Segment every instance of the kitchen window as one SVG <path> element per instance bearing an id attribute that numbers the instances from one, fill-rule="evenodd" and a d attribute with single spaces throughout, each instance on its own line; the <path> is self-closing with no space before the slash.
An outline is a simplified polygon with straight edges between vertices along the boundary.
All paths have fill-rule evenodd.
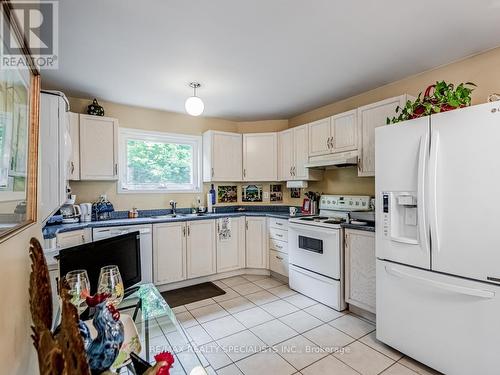
<path id="1" fill-rule="evenodd" d="M 135 192 L 148 192 L 152 193 L 167 192 L 201 192 L 201 136 L 185 135 L 120 128 L 119 141 L 120 168 L 118 188 L 120 193 Z"/>

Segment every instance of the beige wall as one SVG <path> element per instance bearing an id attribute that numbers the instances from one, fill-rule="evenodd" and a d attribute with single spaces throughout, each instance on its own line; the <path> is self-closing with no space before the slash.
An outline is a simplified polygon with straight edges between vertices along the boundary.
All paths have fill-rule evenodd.
<path id="1" fill-rule="evenodd" d="M 416 96 L 420 92 L 424 91 L 426 87 L 438 80 L 443 80 L 457 84 L 463 82 L 473 82 L 479 87 L 472 93 L 473 104 L 486 102 L 488 95 L 495 92 L 500 94 L 500 47 L 487 52 L 404 79 L 316 109 L 289 119 L 289 126 L 292 127 L 304 124 L 381 100 L 406 93 Z M 356 169 L 352 169 L 327 172 L 325 181 L 310 184 L 310 190 L 323 191 L 332 194 L 374 194 L 374 178 L 366 177 L 356 177 Z"/>
<path id="2" fill-rule="evenodd" d="M 29 307 L 29 299 L 28 288 L 29 284 L 30 262 L 28 252 L 30 237 L 41 238 L 41 229 L 39 225 L 34 225 L 6 241 L 0 244 L 0 262 L 2 266 L 0 276 L 0 374 L 34 374 L 38 373 L 36 353 L 32 344 L 31 336 L 31 317 Z"/>
<path id="3" fill-rule="evenodd" d="M 500 47 L 487 52 L 413 76 L 389 84 L 360 94 L 313 110 L 289 119 L 289 126 L 293 127 L 346 111 L 371 103 L 405 93 L 415 95 L 425 90 L 427 86 L 434 83 L 438 80 L 443 80 L 454 83 L 473 82 L 479 87 L 473 92 L 473 104 L 486 102 L 488 95 L 494 92 L 500 93 Z"/>
<path id="4" fill-rule="evenodd" d="M 456 83 L 471 81 L 479 85 L 473 94 L 473 104 L 485 102 L 488 94 L 500 91 L 500 47 L 481 54 L 404 79 L 316 109 L 287 120 L 279 120 L 244 122 L 238 122 L 209 118 L 198 118 L 180 114 L 103 102 L 107 115 L 119 118 L 120 126 L 152 130 L 193 134 L 199 134 L 208 129 L 213 129 L 238 132 L 255 132 L 278 131 L 303 124 L 362 106 L 380 100 L 405 93 L 415 95 L 437 80 L 444 80 Z M 128 209 L 134 206 L 141 208 L 149 208 L 168 207 L 168 200 L 173 199 L 179 202 L 179 207 L 189 207 L 198 194 L 116 194 L 116 182 L 72 182 L 72 187 L 78 198 L 78 202 L 95 200 L 100 193 L 106 193 L 117 209 Z M 310 183 L 308 190 L 332 194 L 374 194 L 374 177 L 357 178 L 355 167 L 344 169 L 326 171 L 324 181 Z M 84 113 L 90 100 L 78 99 L 70 99 L 73 111 Z M 285 195 L 284 204 L 300 204 L 300 199 L 290 199 L 288 189 L 284 188 Z M 269 189 L 269 184 L 264 184 L 264 190 Z M 208 191 L 209 185 L 205 184 L 204 191 Z"/>
<path id="5" fill-rule="evenodd" d="M 194 117 L 188 115 L 117 104 L 103 101 L 99 103 L 105 108 L 105 115 L 118 118 L 121 127 L 187 134 L 201 134 L 205 131 L 210 129 L 234 132 L 264 132 L 285 130 L 288 126 L 288 120 L 278 120 L 243 122 L 237 122 L 214 118 Z M 168 208 L 170 199 L 178 202 L 179 207 L 190 207 L 198 195 L 206 205 L 206 194 L 210 188 L 210 184 L 204 184 L 204 192 L 197 194 L 184 193 L 172 194 L 155 194 L 151 193 L 145 194 L 117 194 L 117 183 L 112 181 L 78 182 L 72 181 L 71 185 L 73 193 L 77 195 L 77 202 L 94 202 L 100 194 L 106 194 L 109 200 L 113 203 L 116 210 L 128 210 L 133 207 L 141 209 Z M 85 113 L 87 105 L 91 102 L 87 99 L 69 98 L 72 112 Z M 269 183 L 262 183 L 264 191 L 269 191 Z M 241 204 L 241 183 L 237 183 L 239 190 L 239 198 Z M 268 199 L 263 203 L 269 203 Z"/>

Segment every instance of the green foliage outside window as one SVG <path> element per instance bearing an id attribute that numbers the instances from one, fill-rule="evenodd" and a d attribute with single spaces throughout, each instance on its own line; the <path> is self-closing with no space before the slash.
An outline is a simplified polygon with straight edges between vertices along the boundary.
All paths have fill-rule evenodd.
<path id="1" fill-rule="evenodd" d="M 192 167 L 193 149 L 191 145 L 170 143 L 155 142 L 140 140 L 127 140 L 127 184 L 140 185 L 158 185 L 158 187 L 163 187 L 169 184 L 187 184 L 192 183 Z"/>

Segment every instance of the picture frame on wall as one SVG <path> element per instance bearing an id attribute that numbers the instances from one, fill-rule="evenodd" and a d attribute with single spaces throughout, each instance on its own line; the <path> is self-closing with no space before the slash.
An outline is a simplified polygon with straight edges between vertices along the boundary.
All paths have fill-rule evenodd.
<path id="1" fill-rule="evenodd" d="M 238 200 L 237 190 L 237 186 L 235 185 L 222 185 L 217 187 L 218 192 L 217 195 L 217 202 L 220 203 L 236 203 Z"/>
<path id="2" fill-rule="evenodd" d="M 270 201 L 276 203 L 281 203 L 283 200 L 282 184 L 270 184 Z"/>
<path id="3" fill-rule="evenodd" d="M 262 185 L 243 185 L 242 188 L 242 202 L 262 202 L 263 200 L 263 189 Z"/>
<path id="4" fill-rule="evenodd" d="M 298 188 L 290 188 L 290 197 L 293 198 L 300 198 L 301 194 L 300 190 L 302 189 Z"/>

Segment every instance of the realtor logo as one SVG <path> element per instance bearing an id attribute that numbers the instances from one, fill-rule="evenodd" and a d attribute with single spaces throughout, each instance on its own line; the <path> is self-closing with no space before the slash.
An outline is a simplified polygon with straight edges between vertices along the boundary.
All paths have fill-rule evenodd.
<path id="1" fill-rule="evenodd" d="M 18 0 L 11 3 L 12 7 L 11 12 L 15 17 L 23 35 L 31 52 L 31 60 L 38 69 L 58 69 L 58 1 L 52 0 L 31 1 L 23 0 Z M 6 21 L 5 14 L 1 18 L 1 35 L 2 43 L 0 44 L 1 54 L 0 69 L 18 69 L 24 67 L 28 69 L 29 65 L 12 27 Z"/>

